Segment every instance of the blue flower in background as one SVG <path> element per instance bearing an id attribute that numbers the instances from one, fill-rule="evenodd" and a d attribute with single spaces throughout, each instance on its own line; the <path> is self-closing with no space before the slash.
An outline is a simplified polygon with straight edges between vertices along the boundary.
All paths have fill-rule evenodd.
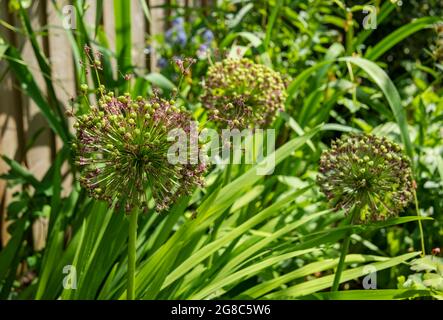
<path id="1" fill-rule="evenodd" d="M 184 21 L 183 17 L 178 17 L 174 19 L 173 18 L 172 25 L 174 27 L 183 27 L 184 23 Z"/>
<path id="2" fill-rule="evenodd" d="M 161 69 L 165 68 L 167 66 L 168 62 L 166 58 L 162 57 L 160 57 L 157 62 L 157 67 Z"/>
<path id="3" fill-rule="evenodd" d="M 173 44 L 180 44 L 178 45 L 183 46 L 186 44 L 187 40 L 187 35 L 184 28 L 184 19 L 181 17 L 177 17 L 179 18 L 175 18 L 172 22 L 172 27 L 165 32 L 165 37 L 167 42 Z"/>
<path id="4" fill-rule="evenodd" d="M 187 40 L 187 36 L 185 31 L 183 30 L 179 30 L 176 37 L 176 41 L 180 46 L 184 46 L 186 44 Z"/>
<path id="5" fill-rule="evenodd" d="M 208 44 L 212 42 L 214 38 L 214 35 L 212 31 L 208 29 L 207 29 L 203 32 L 202 37 L 203 39 L 206 44 Z"/>
<path id="6" fill-rule="evenodd" d="M 173 28 L 171 28 L 165 31 L 165 37 L 168 42 L 172 42 L 173 40 L 173 36 L 174 32 Z"/>

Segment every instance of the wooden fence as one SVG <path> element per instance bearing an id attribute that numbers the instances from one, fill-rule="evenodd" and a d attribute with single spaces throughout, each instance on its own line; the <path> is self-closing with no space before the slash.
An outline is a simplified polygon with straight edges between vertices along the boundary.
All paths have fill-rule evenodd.
<path id="1" fill-rule="evenodd" d="M 23 165 L 39 179 L 43 176 L 53 161 L 56 151 L 60 148 L 61 142 L 54 136 L 36 105 L 30 98 L 23 94 L 19 84 L 11 73 L 6 73 L 5 77 L 1 79 L 0 92 L 0 154 L 16 160 Z M 50 0 L 32 1 L 30 9 L 31 24 L 35 30 L 43 30 L 47 27 L 47 36 L 39 36 L 38 40 L 49 60 L 52 70 L 58 99 L 63 102 L 67 102 L 70 97 L 75 95 L 76 88 L 73 56 L 66 32 L 63 28 L 63 22 L 57 14 Z M 158 34 L 165 30 L 170 12 L 161 5 L 171 4 L 172 0 L 144 0 L 150 9 L 151 18 L 149 23 L 144 14 L 140 0 L 126 0 L 131 2 L 132 30 L 132 50 L 133 62 L 136 66 L 150 70 L 155 68 L 155 58 L 148 60 L 144 52 L 147 34 Z M 0 25 L 0 35 L 20 49 L 24 61 L 33 74 L 36 82 L 41 88 L 45 88 L 43 77 L 39 70 L 30 41 L 21 34 Z M 7 206 L 15 189 L 7 188 L 4 180 L 0 180 L 0 239 L 3 244 L 8 240 L 5 219 Z M 114 22 L 114 0 L 104 0 L 103 5 L 103 12 L 102 23 L 111 48 L 114 48 L 115 33 Z M 19 26 L 18 17 L 8 10 L 8 1 L 0 0 L 0 18 L 13 26 Z M 96 1 L 87 0 L 88 9 L 85 18 L 88 26 L 95 26 L 95 17 Z M 209 2 L 205 0 L 194 1 L 190 0 L 173 1 L 174 4 L 185 7 L 196 6 L 206 6 Z M 0 61 L 0 75 L 4 75 L 7 68 L 5 61 Z M 8 166 L 0 159 L 0 174 L 6 173 Z M 37 230 L 46 226 L 43 219 L 33 227 Z M 56 3 L 61 6 L 69 5 L 70 1 L 61 0 Z M 35 139 L 32 148 L 27 149 L 30 141 Z M 69 186 L 71 182 L 66 180 L 64 185 Z M 34 232 L 39 235 L 43 232 Z"/>

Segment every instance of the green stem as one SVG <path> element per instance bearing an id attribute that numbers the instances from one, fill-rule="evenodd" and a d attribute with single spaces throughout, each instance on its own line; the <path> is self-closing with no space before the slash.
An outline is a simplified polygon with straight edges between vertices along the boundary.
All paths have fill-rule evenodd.
<path id="1" fill-rule="evenodd" d="M 136 250 L 137 230 L 138 208 L 135 208 L 131 213 L 129 217 L 129 225 L 128 256 L 128 263 L 127 286 L 127 300 L 135 300 L 135 281 L 136 259 Z"/>
<path id="2" fill-rule="evenodd" d="M 225 210 L 219 218 L 215 221 L 213 225 L 213 229 L 210 235 L 210 242 L 214 241 L 216 239 L 219 228 L 221 226 L 221 222 L 226 218 L 226 216 L 229 212 L 229 210 Z M 227 165 L 225 173 L 223 179 L 223 185 L 227 185 L 230 181 L 231 177 L 232 161 L 232 153 L 230 156 L 230 161 Z M 211 267 L 213 263 L 213 261 L 215 257 L 215 253 L 209 257 L 207 270 L 208 268 L 208 271 Z"/>
<path id="3" fill-rule="evenodd" d="M 341 275 L 344 269 L 345 263 L 345 259 L 349 248 L 351 236 L 352 234 L 352 228 L 347 231 L 347 232 L 342 245 L 341 250 L 340 256 L 332 287 L 331 292 L 338 291 L 339 288 Z M 354 218 L 354 217 L 357 211 L 358 211 L 355 206 L 351 211 L 350 216 L 350 223 L 352 226 Z"/>
<path id="4" fill-rule="evenodd" d="M 346 35 L 346 53 L 348 56 L 352 56 L 353 51 L 354 31 L 353 19 L 353 15 L 351 11 L 350 11 L 346 13 L 346 28 L 347 26 Z"/>
<path id="5" fill-rule="evenodd" d="M 334 280 L 331 291 L 338 291 L 341 275 L 343 271 L 344 267 L 345 258 L 347 254 L 349 247 L 351 235 L 351 231 L 348 231 L 346 236 L 342 245 L 339 262 L 337 268 L 335 275 Z"/>
<path id="6" fill-rule="evenodd" d="M 231 180 L 232 164 L 232 156 L 230 162 L 230 163 L 227 164 L 225 173 L 224 180 L 223 184 L 225 185 L 229 184 L 230 180 Z"/>
<path id="7" fill-rule="evenodd" d="M 421 220 L 418 220 L 420 234 L 421 240 L 421 244 L 422 256 L 425 256 L 425 246 L 423 229 L 422 222 Z M 415 189 L 413 192 L 414 196 L 415 205 L 416 211 L 418 217 L 422 217 L 421 216 L 419 208 L 418 201 Z"/>

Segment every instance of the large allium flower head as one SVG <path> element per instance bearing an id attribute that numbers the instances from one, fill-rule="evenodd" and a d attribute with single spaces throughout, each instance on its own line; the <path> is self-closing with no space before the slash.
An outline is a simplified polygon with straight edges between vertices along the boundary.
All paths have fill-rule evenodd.
<path id="1" fill-rule="evenodd" d="M 360 215 L 353 218 L 355 221 L 363 223 L 369 220 L 373 221 L 384 220 L 391 216 L 395 216 L 407 206 L 412 199 L 414 186 L 409 159 L 403 154 L 400 146 L 383 138 L 365 134 L 352 134 L 333 141 L 331 149 L 324 151 L 321 156 L 319 173 L 317 181 L 322 191 L 327 197 L 333 207 L 338 210 L 342 209 L 348 214 L 355 205 Z"/>
<path id="2" fill-rule="evenodd" d="M 209 67 L 204 84 L 204 92 L 202 98 L 202 102 L 204 106 L 208 111 L 209 118 L 217 123 L 222 127 L 238 128 L 238 129 L 266 127 L 274 121 L 278 110 L 283 110 L 285 101 L 287 96 L 284 82 L 279 74 L 266 66 L 257 63 L 245 58 L 240 59 L 226 59 L 216 63 Z"/>
<path id="3" fill-rule="evenodd" d="M 111 205 L 116 199 L 118 205 L 124 206 L 128 213 L 136 206 L 146 210 L 148 201 L 146 191 L 150 190 L 155 201 L 157 212 L 165 209 L 181 195 L 190 193 L 196 185 L 201 185 L 205 166 L 201 164 L 173 164 L 168 161 L 168 150 L 173 143 L 168 137 L 168 132 L 175 129 L 181 129 L 189 134 L 192 122 L 189 114 L 185 111 L 176 107 L 173 101 L 164 100 L 155 95 L 147 99 L 140 97 L 134 99 L 128 94 L 117 97 L 112 92 L 106 93 L 101 87 L 103 94 L 99 101 L 97 106 L 91 106 L 88 113 L 76 117 L 76 140 L 73 144 L 76 155 L 76 162 L 80 169 L 80 182 L 89 192 L 92 197 L 108 201 Z"/>

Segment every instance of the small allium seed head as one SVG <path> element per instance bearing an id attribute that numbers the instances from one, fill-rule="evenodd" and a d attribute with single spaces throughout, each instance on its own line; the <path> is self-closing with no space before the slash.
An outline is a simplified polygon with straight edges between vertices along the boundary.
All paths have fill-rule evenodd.
<path id="1" fill-rule="evenodd" d="M 353 206 L 357 206 L 360 214 L 356 221 L 363 223 L 369 220 L 373 221 L 384 220 L 391 216 L 395 216 L 411 202 L 413 195 L 413 178 L 409 159 L 401 153 L 401 149 L 398 145 L 385 139 L 365 134 L 352 134 L 348 136 L 344 136 L 332 143 L 331 149 L 324 151 L 320 158 L 320 166 L 317 181 L 322 191 L 327 197 L 332 206 L 338 210 L 342 209 L 348 214 Z"/>
<path id="2" fill-rule="evenodd" d="M 176 142 L 168 139 L 168 132 L 175 129 L 181 129 L 186 133 L 190 132 L 191 118 L 188 112 L 174 108 L 170 102 L 154 96 L 147 100 L 139 97 L 133 101 L 129 95 L 115 98 L 110 91 L 101 100 L 98 107 L 91 107 L 89 113 L 75 117 L 77 121 L 75 127 L 77 131 L 73 149 L 76 154 L 76 162 L 80 170 L 80 182 L 89 192 L 92 197 L 112 203 L 117 200 L 118 205 L 128 211 L 137 206 L 144 210 L 148 207 L 147 191 L 151 192 L 156 204 L 157 211 L 164 210 L 181 195 L 188 194 L 198 185 L 202 185 L 205 167 L 197 164 L 173 164 L 168 161 L 168 150 Z M 155 105 L 155 110 L 151 111 L 147 106 Z"/>
<path id="3" fill-rule="evenodd" d="M 257 128 L 269 126 L 273 121 L 278 110 L 283 110 L 285 101 L 287 96 L 285 85 L 279 73 L 276 72 L 264 65 L 256 64 L 251 60 L 243 58 L 244 59 L 226 59 L 211 66 L 208 70 L 204 85 L 204 93 L 202 97 L 203 106 L 208 110 L 209 117 L 222 127 L 228 126 L 234 128 L 243 129 L 253 127 Z"/>

